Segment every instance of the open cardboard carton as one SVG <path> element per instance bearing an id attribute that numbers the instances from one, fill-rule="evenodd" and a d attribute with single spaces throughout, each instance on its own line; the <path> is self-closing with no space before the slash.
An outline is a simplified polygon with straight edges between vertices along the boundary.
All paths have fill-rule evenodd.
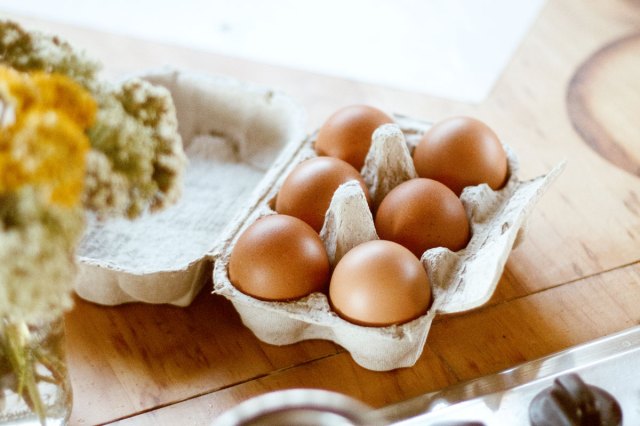
<path id="1" fill-rule="evenodd" d="M 508 146 L 509 180 L 501 190 L 494 191 L 485 185 L 466 188 L 461 197 L 471 224 L 472 237 L 467 247 L 455 253 L 442 247 L 428 250 L 421 258 L 430 278 L 433 296 L 432 305 L 424 315 L 408 323 L 386 327 L 364 327 L 347 322 L 332 311 L 325 294 L 316 293 L 292 302 L 271 302 L 258 300 L 237 290 L 229 280 L 228 261 L 235 242 L 245 228 L 262 216 L 275 213 L 273 207 L 279 188 L 291 169 L 303 160 L 314 156 L 314 135 L 305 136 L 305 114 L 294 102 L 280 93 L 233 80 L 171 70 L 148 73 L 143 77 L 170 90 L 176 106 L 180 131 L 189 160 L 183 197 L 178 204 L 162 212 L 133 221 L 119 220 L 91 223 L 80 250 L 80 272 L 75 289 L 82 298 L 101 304 L 113 305 L 136 301 L 187 306 L 213 273 L 214 292 L 230 300 L 246 325 L 261 340 L 270 344 L 283 345 L 310 339 L 328 339 L 344 347 L 358 364 L 368 369 L 381 371 L 413 366 L 421 354 L 433 319 L 437 314 L 461 312 L 480 306 L 489 300 L 500 278 L 506 261 L 534 205 L 563 168 L 562 163 L 547 174 L 528 181 L 518 180 L 516 158 Z M 394 115 L 396 123 L 377 130 L 362 173 L 376 203 L 396 185 L 416 175 L 409 155 L 429 124 L 409 118 Z M 321 234 L 333 265 L 354 245 L 377 237 L 364 195 L 357 185 L 348 183 L 336 191 Z"/>

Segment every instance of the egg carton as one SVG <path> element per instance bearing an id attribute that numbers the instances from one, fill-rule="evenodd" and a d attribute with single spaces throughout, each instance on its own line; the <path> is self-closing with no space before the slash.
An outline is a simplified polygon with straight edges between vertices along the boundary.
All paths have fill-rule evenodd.
<path id="1" fill-rule="evenodd" d="M 229 258 L 237 239 L 248 226 L 263 216 L 275 214 L 274 207 L 278 191 L 287 175 L 298 163 L 314 156 L 315 133 L 305 140 L 299 153 L 280 174 L 262 182 L 262 196 L 234 237 L 227 242 L 216 260 L 213 274 L 214 292 L 229 299 L 239 313 L 244 324 L 262 341 L 276 345 L 285 345 L 309 339 L 323 339 L 333 341 L 348 351 L 356 363 L 370 370 L 385 371 L 414 365 L 421 354 L 432 322 L 436 315 L 461 312 L 481 306 L 492 296 L 511 250 L 521 239 L 523 227 L 535 204 L 564 168 L 564 164 L 560 164 L 548 173 L 528 181 L 522 181 L 517 178 L 518 162 L 512 150 L 506 145 L 509 173 L 508 181 L 502 189 L 495 191 L 485 184 L 466 188 L 460 196 L 470 223 L 472 236 L 466 248 L 457 252 L 444 248 L 429 249 L 422 255 L 421 261 L 427 271 L 432 288 L 433 300 L 429 310 L 422 316 L 405 324 L 382 327 L 370 327 L 353 324 L 339 317 L 331 308 L 327 295 L 318 292 L 294 301 L 269 301 L 259 300 L 243 293 L 234 287 L 229 278 Z M 375 208 L 392 188 L 416 176 L 411 154 L 424 132 L 431 126 L 427 122 L 394 115 L 395 124 L 384 125 L 376 130 L 362 172 Z M 353 181 L 340 186 L 333 197 L 320 234 L 333 266 L 351 248 L 363 242 L 377 239 L 373 218 L 364 194 L 357 182 Z"/>
<path id="2" fill-rule="evenodd" d="M 189 161 L 185 174 L 183 195 L 177 204 L 160 212 L 135 220 L 115 219 L 102 222 L 91 219 L 78 251 L 79 269 L 74 289 L 81 298 L 103 305 L 116 305 L 133 302 L 187 306 L 211 277 L 213 259 L 226 240 L 245 219 L 247 207 L 263 194 L 254 192 L 262 179 L 272 180 L 300 147 L 300 141 L 305 138 L 305 112 L 293 100 L 279 92 L 225 77 L 210 76 L 187 71 L 165 68 L 136 75 L 168 89 L 174 100 L 180 132 Z"/>
<path id="3" fill-rule="evenodd" d="M 305 131 L 305 113 L 296 103 L 282 93 L 229 78 L 209 76 L 181 70 L 165 69 L 145 73 L 140 76 L 170 90 L 175 103 L 180 133 L 189 159 L 183 197 L 175 206 L 134 221 L 114 220 L 103 222 L 91 220 L 79 250 L 79 273 L 74 287 L 80 297 L 99 304 L 114 305 L 132 302 L 165 303 L 187 306 L 208 280 L 213 277 L 213 292 L 229 299 L 245 324 L 261 341 L 276 345 L 285 345 L 308 339 L 327 339 L 344 347 L 358 364 L 370 370 L 384 371 L 414 365 L 421 353 L 435 315 L 466 311 L 484 304 L 493 294 L 507 258 L 535 204 L 563 168 L 562 163 L 547 174 L 528 181 L 518 180 L 516 155 L 507 147 L 510 177 L 504 188 L 495 192 L 485 185 L 466 188 L 461 197 L 471 224 L 472 236 L 467 248 L 455 253 L 443 248 L 430 249 L 421 258 L 430 278 L 433 296 L 432 305 L 424 315 L 408 323 L 386 327 L 364 327 L 347 322 L 332 311 L 325 294 L 315 293 L 293 302 L 270 302 L 258 300 L 238 291 L 228 279 L 229 256 L 237 239 L 248 226 L 264 215 L 274 214 L 274 202 L 283 180 L 298 163 L 315 155 L 313 148 L 315 134 L 308 136 Z M 430 123 L 394 114 L 395 125 L 385 126 L 377 131 L 363 171 L 374 206 L 396 185 L 416 175 L 409 155 Z M 355 244 L 377 238 L 370 211 L 358 186 L 347 182 L 334 195 L 321 235 L 333 265 Z"/>

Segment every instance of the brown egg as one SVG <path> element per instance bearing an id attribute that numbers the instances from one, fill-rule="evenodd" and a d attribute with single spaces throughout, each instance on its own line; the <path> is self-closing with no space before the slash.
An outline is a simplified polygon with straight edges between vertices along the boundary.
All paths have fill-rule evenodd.
<path id="1" fill-rule="evenodd" d="M 487 125 L 480 121 L 469 117 L 452 117 L 437 123 L 428 130 L 416 147 L 413 155 L 414 165 L 419 176 L 437 180 L 445 184 L 459 196 L 465 187 L 486 183 L 494 190 L 499 189 L 505 184 L 508 171 L 507 156 L 497 136 Z"/>
<path id="2" fill-rule="evenodd" d="M 434 180 L 423 178 L 416 178 L 404 182 L 390 191 L 379 206 L 375 219 L 375 226 L 380 238 L 393 241 L 402 245 L 419 257 L 428 249 L 436 247 L 445 247 L 453 251 L 458 251 L 466 246 L 470 237 L 470 227 L 464 208 L 459 198 L 447 187 L 441 183 Z"/>
<path id="3" fill-rule="evenodd" d="M 294 216 L 306 222 L 317 232 L 321 231 L 325 218 L 325 214 L 328 209 L 334 193 L 340 185 L 352 180 L 357 180 L 360 184 L 368 200 L 369 200 L 368 190 L 360 173 L 349 164 L 339 159 L 330 157 L 316 157 L 302 162 L 295 167 L 286 178 L 277 194 L 275 209 L 278 213 Z"/>
<path id="4" fill-rule="evenodd" d="M 315 143 L 315 149 L 318 154 L 339 158 L 349 163 L 360 171 L 370 147 L 373 132 L 382 124 L 393 123 L 393 119 L 378 109 L 364 105 L 355 105 L 342 108 L 329 117 L 319 130 Z"/>
<path id="5" fill-rule="evenodd" d="M 330 282 L 330 301 L 336 313 L 348 321 L 365 326 L 384 326 L 404 323 L 425 314 L 431 302 L 431 290 L 428 276 L 421 262 L 408 250 L 398 244 L 389 241 L 375 240 L 358 245 L 349 251 L 336 266 Z"/>
<path id="6" fill-rule="evenodd" d="M 229 262 L 229 278 L 233 285 L 241 291 L 256 298 L 267 300 L 288 300 L 300 298 L 313 292 L 326 290 L 330 275 L 329 259 L 323 244 L 316 232 L 304 222 L 291 216 L 279 215 L 269 215 L 258 220 L 249 226 L 239 238 L 232 250 Z"/>

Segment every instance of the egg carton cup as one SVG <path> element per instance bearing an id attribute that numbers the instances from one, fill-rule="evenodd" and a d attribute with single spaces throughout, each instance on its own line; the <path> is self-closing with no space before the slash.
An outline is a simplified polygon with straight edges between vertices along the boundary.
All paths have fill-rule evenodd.
<path id="1" fill-rule="evenodd" d="M 304 141 L 299 152 L 287 167 L 282 168 L 281 173 L 263 181 L 261 187 L 262 194 L 237 232 L 223 247 L 215 263 L 213 276 L 214 292 L 230 300 L 246 326 L 261 340 L 269 344 L 284 345 L 311 339 L 330 340 L 346 349 L 357 364 L 369 370 L 384 371 L 413 366 L 422 353 L 431 324 L 436 315 L 462 312 L 481 306 L 489 300 L 495 290 L 510 252 L 521 236 L 523 227 L 535 204 L 564 168 L 563 162 L 546 174 L 527 181 L 520 181 L 517 176 L 518 164 L 515 154 L 506 146 L 509 173 L 508 180 L 502 189 L 494 191 L 485 184 L 466 188 L 460 196 L 470 222 L 472 237 L 466 248 L 455 253 L 443 247 L 428 250 L 420 257 L 430 279 L 433 298 L 431 306 L 424 315 L 408 323 L 383 327 L 370 327 L 353 324 L 339 317 L 331 308 L 327 295 L 318 292 L 294 301 L 269 301 L 259 300 L 239 291 L 230 281 L 228 268 L 230 255 L 237 239 L 247 227 L 263 216 L 274 214 L 275 199 L 284 179 L 297 164 L 316 155 L 313 148 L 315 133 Z M 430 127 L 428 123 L 396 115 L 394 124 L 383 125 L 375 131 L 362 173 L 375 208 L 389 191 L 401 183 L 417 176 L 411 157 L 412 152 L 424 132 Z M 333 266 L 351 248 L 363 242 L 377 239 L 373 217 L 364 194 L 355 180 L 341 185 L 333 197 L 320 234 Z"/>
<path id="2" fill-rule="evenodd" d="M 177 204 L 157 213 L 146 215 L 136 220 L 114 219 L 101 222 L 92 218 L 78 251 L 79 271 L 74 285 L 78 296 L 104 306 L 138 302 L 187 306 L 211 277 L 213 259 L 226 240 L 244 220 L 248 211 L 245 206 L 254 205 L 263 193 L 255 191 L 262 179 L 272 180 L 300 148 L 300 141 L 305 139 L 305 113 L 294 101 L 279 92 L 229 78 L 205 75 L 187 71 L 166 68 L 146 72 L 137 76 L 168 89 L 174 101 L 180 133 L 189 162 L 185 173 L 183 195 Z"/>

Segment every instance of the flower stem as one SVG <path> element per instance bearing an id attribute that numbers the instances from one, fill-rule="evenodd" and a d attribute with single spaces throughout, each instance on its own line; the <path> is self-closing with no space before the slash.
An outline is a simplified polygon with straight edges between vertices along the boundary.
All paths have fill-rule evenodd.
<path id="1" fill-rule="evenodd" d="M 37 414 L 41 424 L 45 426 L 46 416 L 45 407 L 39 392 L 37 384 L 36 361 L 38 349 L 31 346 L 30 341 L 30 332 L 26 323 L 22 322 L 10 322 L 4 319 L 4 335 L 0 335 L 0 339 L 1 351 L 9 362 L 11 369 L 17 378 L 17 393 L 22 396 L 33 412 Z"/>

